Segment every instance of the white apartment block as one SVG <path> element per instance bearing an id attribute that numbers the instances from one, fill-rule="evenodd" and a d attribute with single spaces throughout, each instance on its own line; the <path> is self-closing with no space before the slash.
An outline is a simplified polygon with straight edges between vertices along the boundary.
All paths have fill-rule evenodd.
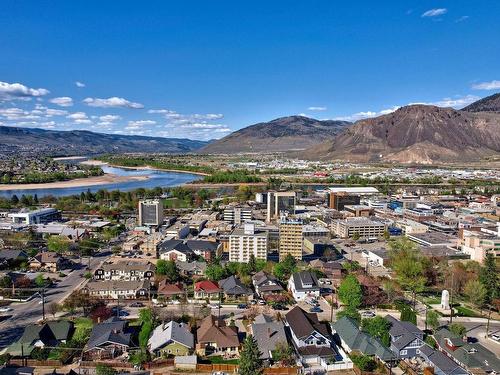
<path id="1" fill-rule="evenodd" d="M 223 217 L 224 221 L 229 223 L 240 224 L 252 220 L 252 212 L 251 208 L 247 207 L 229 207 L 224 209 Z"/>
<path id="2" fill-rule="evenodd" d="M 252 254 L 253 254 L 255 258 L 265 260 L 267 259 L 268 237 L 267 231 L 256 229 L 254 224 L 243 224 L 243 227 L 239 227 L 234 230 L 229 237 L 229 261 L 233 262 L 248 263 Z"/>

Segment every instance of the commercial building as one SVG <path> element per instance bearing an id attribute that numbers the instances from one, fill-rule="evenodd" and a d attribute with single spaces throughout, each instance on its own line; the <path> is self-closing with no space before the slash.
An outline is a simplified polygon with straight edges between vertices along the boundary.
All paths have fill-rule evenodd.
<path id="1" fill-rule="evenodd" d="M 224 209 L 223 218 L 225 222 L 236 224 L 240 224 L 252 220 L 252 211 L 250 207 L 228 207 Z"/>
<path id="2" fill-rule="evenodd" d="M 423 246 L 434 247 L 448 246 L 452 247 L 453 246 L 457 246 L 458 242 L 458 238 L 457 237 L 437 232 L 426 232 L 428 233 L 416 234 L 412 234 L 406 235 L 409 239 Z"/>
<path id="3" fill-rule="evenodd" d="M 407 235 L 410 234 L 418 234 L 425 233 L 428 231 L 428 227 L 425 225 L 416 221 L 407 219 L 404 219 L 394 222 L 394 226 L 401 229 L 403 234 Z"/>
<path id="4" fill-rule="evenodd" d="M 31 211 L 22 211 L 15 213 L 11 213 L 7 215 L 12 219 L 12 223 L 19 224 L 31 225 L 38 224 L 44 224 L 61 219 L 61 213 L 57 209 L 51 208 L 45 208 Z"/>
<path id="5" fill-rule="evenodd" d="M 138 204 L 138 213 L 139 211 L 138 224 L 141 226 L 157 226 L 162 225 L 163 221 L 163 209 L 162 202 L 158 200 L 141 200 Z"/>
<path id="6" fill-rule="evenodd" d="M 386 224 L 363 217 L 356 217 L 343 220 L 338 220 L 335 225 L 334 232 L 339 238 L 352 238 L 356 233 L 360 238 L 371 239 L 375 239 L 379 237 L 383 236 L 385 230 L 387 229 Z"/>
<path id="7" fill-rule="evenodd" d="M 333 209 L 340 211 L 344 209 L 346 205 L 360 205 L 360 195 L 351 194 L 342 191 L 340 192 L 331 192 L 331 191 L 327 193 L 327 204 L 328 208 Z"/>
<path id="8" fill-rule="evenodd" d="M 280 217 L 282 212 L 287 212 L 291 214 L 295 214 L 295 209 L 297 198 L 297 193 L 294 191 L 287 191 L 281 192 L 269 191 L 267 194 L 267 211 L 266 220 L 269 222 Z"/>
<path id="9" fill-rule="evenodd" d="M 356 217 L 368 217 L 374 214 L 374 209 L 369 207 L 370 206 L 356 204 L 354 205 L 346 205 L 344 206 L 344 210 L 352 214 Z"/>
<path id="10" fill-rule="evenodd" d="M 279 260 L 281 261 L 285 259 L 288 254 L 292 255 L 295 259 L 300 260 L 302 259 L 302 250 L 303 228 L 303 221 L 283 216 L 280 221 L 279 226 Z"/>
<path id="11" fill-rule="evenodd" d="M 242 226 L 235 229 L 229 237 L 229 260 L 232 262 L 248 263 L 252 254 L 257 259 L 267 260 L 268 236 L 268 232 L 261 229 L 256 229 L 254 224 L 247 223 Z"/>
<path id="12" fill-rule="evenodd" d="M 500 258 L 500 237 L 498 236 L 487 234 L 482 232 L 468 231 L 464 231 L 463 244 L 461 248 L 463 252 L 469 255 L 471 259 L 481 263 L 483 262 L 485 258 L 487 253 L 492 253 L 495 258 Z"/>

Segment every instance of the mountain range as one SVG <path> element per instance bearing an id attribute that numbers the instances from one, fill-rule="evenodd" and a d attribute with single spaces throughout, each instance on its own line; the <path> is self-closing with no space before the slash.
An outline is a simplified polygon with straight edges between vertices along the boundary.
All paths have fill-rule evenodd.
<path id="1" fill-rule="evenodd" d="M 24 152 L 32 152 L 40 154 L 55 156 L 66 156 L 92 154 L 138 152 L 151 153 L 155 152 L 174 153 L 181 153 L 193 151 L 205 146 L 208 142 L 186 139 L 136 136 L 128 135 L 106 134 L 75 130 L 71 131 L 58 131 L 30 128 L 0 126 L 0 154 L 9 155 Z"/>
<path id="2" fill-rule="evenodd" d="M 212 142 L 197 152 L 204 153 L 227 154 L 244 153 L 279 152 L 302 150 L 320 143 L 327 139 L 331 139 L 340 132 L 347 126 L 351 125 L 350 121 L 318 120 L 302 116 L 290 116 L 288 117 L 282 117 L 271 121 L 254 124 L 234 132 L 219 140 Z"/>

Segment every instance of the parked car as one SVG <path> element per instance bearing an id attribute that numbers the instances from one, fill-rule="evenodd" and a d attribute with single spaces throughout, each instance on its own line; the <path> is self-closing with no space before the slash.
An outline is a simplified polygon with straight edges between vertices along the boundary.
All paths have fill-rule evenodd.
<path id="1" fill-rule="evenodd" d="M 144 307 L 144 304 L 140 302 L 132 302 L 134 303 L 130 304 L 130 307 Z"/>
<path id="2" fill-rule="evenodd" d="M 363 311 L 362 313 L 361 311 L 361 316 L 365 318 L 371 318 L 376 316 L 376 314 L 372 311 Z"/>
<path id="3" fill-rule="evenodd" d="M 286 306 L 285 306 L 281 304 L 277 303 L 272 306 L 272 308 L 275 310 L 287 310 Z"/>
<path id="4" fill-rule="evenodd" d="M 248 307 L 248 305 L 243 303 L 239 304 L 237 306 L 238 309 L 247 309 Z"/>
<path id="5" fill-rule="evenodd" d="M 320 308 L 321 307 L 316 306 L 311 308 L 310 309 L 309 311 L 313 313 L 320 313 L 324 311 Z"/>
<path id="6" fill-rule="evenodd" d="M 212 309 L 216 309 L 220 308 L 220 305 L 217 303 L 211 303 L 213 304 L 209 304 L 208 307 Z"/>
<path id="7" fill-rule="evenodd" d="M 495 341 L 500 342 L 500 333 L 496 334 L 492 334 L 490 337 L 491 339 Z"/>
<path id="8" fill-rule="evenodd" d="M 12 308 L 8 307 L 0 307 L 0 312 L 9 312 L 13 310 Z"/>
<path id="9" fill-rule="evenodd" d="M 266 301 L 261 299 L 259 301 L 258 299 L 258 304 L 261 305 L 266 305 Z"/>

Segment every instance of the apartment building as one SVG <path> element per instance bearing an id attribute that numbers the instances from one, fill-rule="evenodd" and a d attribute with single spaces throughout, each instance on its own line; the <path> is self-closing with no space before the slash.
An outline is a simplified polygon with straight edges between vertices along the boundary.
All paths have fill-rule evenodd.
<path id="1" fill-rule="evenodd" d="M 139 226 L 157 226 L 162 225 L 163 221 L 163 206 L 161 201 L 157 200 L 141 200 L 138 204 L 138 222 Z"/>
<path id="2" fill-rule="evenodd" d="M 343 220 L 338 220 L 334 228 L 334 234 L 341 238 L 352 238 L 356 234 L 358 234 L 360 238 L 375 239 L 383 235 L 387 228 L 386 224 L 363 217 L 356 217 Z"/>
<path id="3" fill-rule="evenodd" d="M 228 207 L 224 209 L 223 216 L 223 220 L 226 222 L 239 225 L 247 221 L 252 220 L 252 211 L 250 207 Z"/>
<path id="4" fill-rule="evenodd" d="M 295 259 L 300 260 L 302 259 L 303 226 L 304 227 L 302 220 L 294 219 L 287 217 L 282 217 L 279 224 L 279 260 L 281 261 L 285 259 L 288 254 L 292 255 Z"/>
<path id="5" fill-rule="evenodd" d="M 155 267 L 149 262 L 122 260 L 115 263 L 105 263 L 95 270 L 94 275 L 94 279 L 99 280 L 129 280 L 133 281 L 138 280 L 149 280 L 153 278 L 155 273 Z"/>
<path id="6" fill-rule="evenodd" d="M 229 260 L 232 262 L 248 263 L 251 255 L 253 254 L 255 258 L 265 260 L 267 259 L 268 239 L 268 232 L 264 230 L 256 228 L 254 224 L 248 223 L 235 229 L 229 237 Z"/>

